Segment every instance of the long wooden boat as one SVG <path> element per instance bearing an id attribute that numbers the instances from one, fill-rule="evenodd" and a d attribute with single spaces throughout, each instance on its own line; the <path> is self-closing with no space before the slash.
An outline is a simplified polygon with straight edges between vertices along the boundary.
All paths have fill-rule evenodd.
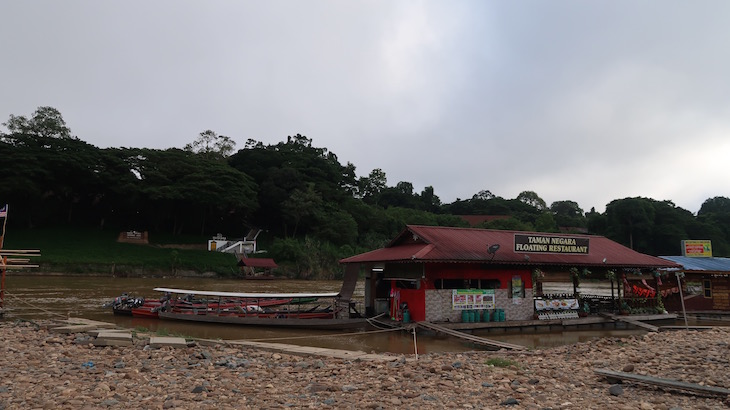
<path id="1" fill-rule="evenodd" d="M 348 312 L 338 312 L 335 301 L 339 293 L 242 293 L 163 288 L 156 288 L 153 290 L 174 295 L 192 295 L 196 298 L 206 298 L 209 303 L 205 309 L 181 303 L 179 298 L 172 298 L 159 309 L 158 316 L 162 319 L 242 325 L 319 329 L 346 329 L 367 327 L 369 324 L 366 318 L 350 318 Z M 244 300 L 251 304 L 241 304 L 231 307 L 226 307 L 210 302 L 216 298 L 221 301 Z M 264 307 L 267 300 L 284 300 L 286 299 L 300 302 L 272 307 Z M 301 303 L 305 299 L 310 303 Z M 324 303 L 328 298 L 331 302 Z M 253 301 L 258 302 L 254 306 Z"/>
<path id="2" fill-rule="evenodd" d="M 318 300 L 313 297 L 308 298 L 302 297 L 297 298 L 268 298 L 264 299 L 252 298 L 239 298 L 227 300 L 215 300 L 192 298 L 175 301 L 176 306 L 193 310 L 227 310 L 240 308 L 248 310 L 259 310 L 259 308 L 287 305 L 304 304 Z M 112 307 L 113 314 L 120 315 L 149 318 L 158 318 L 158 313 L 167 297 L 165 296 L 159 299 L 148 299 L 123 294 L 110 302 L 104 305 L 104 307 Z"/>

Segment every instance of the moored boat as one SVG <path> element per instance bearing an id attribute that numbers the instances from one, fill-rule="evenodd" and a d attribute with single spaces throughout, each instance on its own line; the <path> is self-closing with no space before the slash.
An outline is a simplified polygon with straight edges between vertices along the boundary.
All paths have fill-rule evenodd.
<path id="1" fill-rule="evenodd" d="M 279 293 L 275 294 L 263 293 L 245 293 L 202 291 L 166 288 L 157 288 L 153 290 L 181 296 L 171 298 L 162 305 L 157 315 L 162 319 L 258 326 L 271 326 L 328 329 L 340 329 L 365 327 L 369 324 L 365 318 L 351 317 L 347 308 L 341 308 L 337 302 L 338 293 Z"/>
<path id="2" fill-rule="evenodd" d="M 225 312 L 231 310 L 242 309 L 250 311 L 256 311 L 260 308 L 288 305 L 298 305 L 316 301 L 316 298 L 311 297 L 261 298 L 209 299 L 202 299 L 193 294 L 188 294 L 181 298 L 177 298 L 166 305 L 172 304 L 177 310 L 194 312 L 216 311 Z M 124 293 L 112 301 L 104 305 L 104 307 L 111 307 L 114 314 L 137 317 L 152 318 L 158 318 L 159 311 L 165 303 L 170 300 L 170 294 L 167 293 L 159 299 L 146 299 L 142 297 L 135 297 Z"/>

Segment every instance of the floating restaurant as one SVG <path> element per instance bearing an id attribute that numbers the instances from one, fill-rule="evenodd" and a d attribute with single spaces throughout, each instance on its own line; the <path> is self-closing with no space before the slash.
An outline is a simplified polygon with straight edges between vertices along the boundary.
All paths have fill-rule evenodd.
<path id="1" fill-rule="evenodd" d="M 618 313 L 625 309 L 632 309 L 633 313 L 655 313 L 663 310 L 661 299 L 650 293 L 670 270 L 680 269 L 681 265 L 673 261 L 639 253 L 602 236 L 409 225 L 384 248 L 342 259 L 347 275 L 365 271 L 365 308 L 367 317 L 385 313 L 394 320 L 419 322 L 424 321 L 441 323 L 458 322 L 519 321 L 542 319 L 565 319 L 603 312 Z M 611 284 L 611 296 L 578 295 L 580 280 L 588 279 Z M 573 285 L 573 293 L 544 294 L 542 283 L 560 282 Z"/>

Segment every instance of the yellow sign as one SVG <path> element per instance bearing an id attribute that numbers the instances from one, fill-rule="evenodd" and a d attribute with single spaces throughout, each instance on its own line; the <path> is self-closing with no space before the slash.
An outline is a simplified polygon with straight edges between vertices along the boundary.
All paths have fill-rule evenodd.
<path id="1" fill-rule="evenodd" d="M 712 249 L 710 240 L 682 240 L 682 256 L 693 257 L 712 257 Z"/>

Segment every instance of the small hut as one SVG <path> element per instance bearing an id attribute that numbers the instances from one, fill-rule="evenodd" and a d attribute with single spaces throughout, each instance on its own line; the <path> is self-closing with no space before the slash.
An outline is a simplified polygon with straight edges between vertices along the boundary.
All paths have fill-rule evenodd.
<path id="1" fill-rule="evenodd" d="M 239 266 L 242 277 L 246 279 L 257 279 L 261 280 L 266 279 L 268 280 L 276 278 L 273 274 L 273 269 L 277 268 L 278 266 L 273 259 L 267 258 L 254 258 L 242 257 L 237 264 Z"/>

